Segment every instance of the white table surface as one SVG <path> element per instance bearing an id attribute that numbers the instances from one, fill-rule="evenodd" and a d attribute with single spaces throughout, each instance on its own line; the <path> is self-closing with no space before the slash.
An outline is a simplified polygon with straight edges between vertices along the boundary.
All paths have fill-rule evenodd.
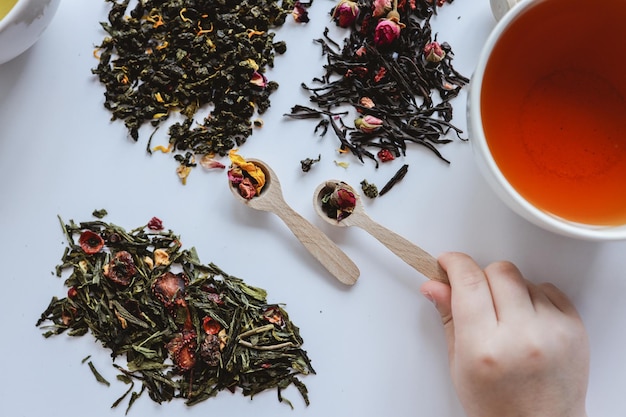
<path id="1" fill-rule="evenodd" d="M 193 171 L 184 187 L 175 174 L 176 163 L 170 156 L 145 153 L 148 130 L 143 130 L 138 144 L 129 139 L 122 122 L 110 122 L 110 114 L 102 107 L 104 88 L 90 72 L 97 63 L 91 52 L 104 35 L 99 26 L 108 9 L 104 1 L 63 0 L 55 18 L 38 43 L 24 55 L 0 67 L 0 214 L 1 298 L 0 307 L 1 415 L 14 417 L 123 415 L 123 407 L 110 411 L 110 405 L 127 387 L 116 380 L 108 353 L 89 337 L 44 339 L 35 322 L 53 295 L 65 296 L 61 280 L 52 275 L 66 245 L 56 215 L 66 220 L 89 220 L 94 209 L 105 208 L 110 214 L 104 219 L 130 229 L 156 216 L 181 237 L 185 247 L 195 246 L 203 263 L 214 262 L 228 273 L 268 290 L 269 302 L 284 302 L 293 322 L 299 326 L 317 374 L 303 378 L 310 391 L 311 405 L 307 408 L 293 388 L 284 393 L 295 404 L 295 411 L 278 402 L 273 391 L 250 398 L 226 392 L 190 409 L 179 400 L 159 406 L 144 395 L 131 410 L 131 415 L 363 416 L 417 416 L 450 417 L 464 416 L 449 379 L 443 330 L 437 312 L 418 292 L 422 277 L 360 229 L 334 229 L 315 216 L 311 201 L 314 188 L 325 179 L 336 178 L 357 185 L 364 179 L 382 185 L 403 162 L 411 165 L 405 179 L 383 198 L 366 201 L 366 209 L 372 218 L 436 255 L 449 249 L 468 252 L 484 265 L 499 258 L 515 261 L 530 280 L 555 282 L 575 301 L 589 329 L 592 356 L 588 407 L 590 416 L 626 416 L 626 336 L 623 330 L 626 325 L 626 242 L 596 243 L 570 239 L 546 232 L 521 219 L 500 202 L 480 175 L 472 157 L 471 144 L 457 140 L 440 148 L 452 165 L 446 165 L 421 148 L 411 147 L 405 159 L 375 170 L 373 164 L 336 155 L 338 143 L 331 134 L 321 140 L 313 132 L 315 122 L 285 120 L 282 116 L 295 104 L 308 104 L 308 96 L 298 85 L 322 74 L 320 49 L 311 39 L 320 38 L 333 2 L 314 0 L 309 25 L 297 25 L 290 17 L 276 37 L 288 41 L 288 53 L 278 57 L 269 77 L 281 83 L 261 127 L 240 150 L 241 155 L 266 160 L 279 176 L 287 202 L 337 242 L 362 270 L 358 284 L 349 288 L 335 281 L 304 249 L 274 214 L 253 211 L 233 200 L 223 172 Z M 480 49 L 495 22 L 485 0 L 458 0 L 444 7 L 431 23 L 440 41 L 449 41 L 455 53 L 454 66 L 469 77 Z M 81 360 L 89 355 L 101 374 L 114 383 L 108 388 L 98 383 Z M 455 124 L 465 130 L 465 91 L 455 101 Z M 306 174 L 301 171 L 299 161 L 322 153 L 322 161 Z M 334 164 L 339 159 L 351 162 L 347 170 Z"/>

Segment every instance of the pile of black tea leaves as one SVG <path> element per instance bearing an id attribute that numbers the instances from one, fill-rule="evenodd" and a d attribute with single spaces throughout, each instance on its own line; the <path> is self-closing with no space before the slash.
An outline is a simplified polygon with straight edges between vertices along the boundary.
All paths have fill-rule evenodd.
<path id="1" fill-rule="evenodd" d="M 362 163 L 366 157 L 374 161 L 375 166 L 405 155 L 410 143 L 426 147 L 442 160 L 449 163 L 439 150 L 439 145 L 450 143 L 449 132 L 462 140 L 462 131 L 451 123 L 453 116 L 452 99 L 456 97 L 469 80 L 454 69 L 452 48 L 447 42 L 438 42 L 431 29 L 431 19 L 440 7 L 454 0 L 340 0 L 329 12 L 337 26 L 346 28 L 349 34 L 342 44 L 331 38 L 327 27 L 322 38 L 315 40 L 321 47 L 326 60 L 323 76 L 313 79 L 311 84 L 301 84 L 310 94 L 310 105 L 294 105 L 287 117 L 316 120 L 315 132 L 323 136 L 330 130 L 339 139 L 339 151 L 354 154 Z"/>
<path id="2" fill-rule="evenodd" d="M 100 62 L 92 70 L 106 90 L 104 106 L 112 115 L 112 120 L 123 120 L 133 140 L 138 141 L 140 128 L 150 122 L 154 127 L 147 146 L 148 153 L 152 153 L 151 143 L 155 132 L 166 120 L 170 120 L 167 146 L 160 145 L 154 148 L 172 154 L 182 167 L 196 167 L 195 155 L 224 155 L 231 149 L 244 143 L 252 133 L 254 116 L 262 114 L 270 107 L 269 97 L 278 87 L 278 83 L 267 79 L 265 73 L 268 67 L 273 67 L 275 55 L 286 52 L 286 42 L 274 41 L 276 28 L 282 26 L 289 15 L 295 15 L 295 10 L 307 11 L 300 3 L 292 0 L 144 0 L 131 2 L 127 0 L 104 0 L 111 5 L 107 21 L 101 23 L 106 35 L 93 53 Z M 177 122 L 170 118 L 174 112 L 183 116 Z M 208 112 L 202 120 L 195 120 L 201 112 Z"/>
<path id="3" fill-rule="evenodd" d="M 246 284 L 242 279 L 230 276 L 213 264 L 202 264 L 194 248 L 182 249 L 181 239 L 170 230 L 165 231 L 159 218 L 152 218 L 147 224 L 129 231 L 102 220 L 61 223 L 67 242 L 61 263 L 56 267 L 56 275 L 66 277 L 67 297 L 54 297 L 37 322 L 46 338 L 62 334 L 76 337 L 90 334 L 110 352 L 119 380 L 129 387 L 112 406 L 116 407 L 127 399 L 127 412 L 144 391 L 154 402 L 163 403 L 179 397 L 191 406 L 215 396 L 225 389 L 251 397 L 267 389 L 276 389 L 279 401 L 292 405 L 281 393 L 286 387 L 295 386 L 308 406 L 309 402 L 307 388 L 299 377 L 315 373 L 303 345 L 298 327 L 293 324 L 284 308 L 279 304 L 268 303 L 266 290 Z M 99 382 L 110 385 L 89 360 L 89 367 Z"/>

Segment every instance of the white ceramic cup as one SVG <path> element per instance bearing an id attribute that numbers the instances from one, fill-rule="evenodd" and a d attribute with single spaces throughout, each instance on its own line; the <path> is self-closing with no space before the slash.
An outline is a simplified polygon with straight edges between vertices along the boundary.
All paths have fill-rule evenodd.
<path id="1" fill-rule="evenodd" d="M 500 37 L 517 18 L 538 3 L 552 0 L 490 0 L 494 16 L 499 21 L 488 38 L 480 54 L 476 68 L 471 80 L 468 98 L 467 115 L 470 140 L 477 163 L 484 177 L 495 192 L 512 210 L 535 225 L 552 232 L 569 237 L 595 241 L 621 240 L 626 239 L 626 225 L 605 226 L 587 225 L 566 220 L 545 211 L 535 206 L 525 199 L 510 183 L 500 170 L 490 151 L 484 130 L 481 111 L 481 92 L 485 71 L 492 52 Z M 615 39 L 616 45 L 623 45 L 624 39 Z M 545 44 L 537 47 L 550 47 L 549 38 Z M 589 9 L 596 8 L 595 3 L 589 3 Z M 626 194 L 626 178 L 624 178 L 624 191 Z M 574 30 L 585 30 L 580 27 Z M 508 87 L 503 85 L 503 90 Z M 581 59 L 587 59 L 583 55 Z"/>
<path id="2" fill-rule="evenodd" d="M 60 0 L 17 0 L 17 2 L 5 17 L 0 20 L 0 65 L 15 58 L 33 46 L 50 23 L 58 8 Z"/>

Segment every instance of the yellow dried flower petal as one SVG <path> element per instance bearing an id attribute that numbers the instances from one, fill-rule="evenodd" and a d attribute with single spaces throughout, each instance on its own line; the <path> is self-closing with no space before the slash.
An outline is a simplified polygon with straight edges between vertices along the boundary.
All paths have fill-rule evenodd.
<path id="1" fill-rule="evenodd" d="M 178 176 L 181 180 L 184 186 L 186 183 L 187 177 L 188 177 L 191 171 L 191 167 L 187 166 L 180 165 L 176 170 Z"/>
<path id="2" fill-rule="evenodd" d="M 347 169 L 349 165 L 349 163 L 348 162 L 344 162 L 334 161 L 336 165 L 342 167 L 342 168 Z"/>

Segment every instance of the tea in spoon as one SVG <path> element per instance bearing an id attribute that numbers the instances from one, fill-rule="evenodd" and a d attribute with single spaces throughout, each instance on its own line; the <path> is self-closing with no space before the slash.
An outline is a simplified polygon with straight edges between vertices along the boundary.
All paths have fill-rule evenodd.
<path id="1" fill-rule="evenodd" d="M 335 226 L 356 226 L 365 230 L 408 264 L 428 278 L 432 280 L 448 283 L 447 275 L 434 257 L 403 237 L 373 221 L 365 212 L 360 196 L 351 186 L 344 182 L 335 180 L 330 180 L 318 186 L 314 194 L 314 203 L 315 209 L 319 216 L 329 223 Z M 347 210 L 340 210 L 336 217 L 334 212 L 330 215 L 325 209 L 332 194 L 341 190 L 346 190 L 354 195 L 353 207 L 342 206 Z M 343 205 L 348 199 L 344 199 L 339 195 Z"/>
<path id="2" fill-rule="evenodd" d="M 348 285 L 353 285 L 361 274 L 355 263 L 331 240 L 325 234 L 290 207 L 284 200 L 280 183 L 276 175 L 268 165 L 258 159 L 248 159 L 247 161 L 252 163 L 262 170 L 265 175 L 265 183 L 260 193 L 249 199 L 243 197 L 238 189 L 229 180 L 229 187 L 237 200 L 251 208 L 276 214 L 288 227 L 295 236 L 318 261 L 334 276 L 341 282 Z"/>

